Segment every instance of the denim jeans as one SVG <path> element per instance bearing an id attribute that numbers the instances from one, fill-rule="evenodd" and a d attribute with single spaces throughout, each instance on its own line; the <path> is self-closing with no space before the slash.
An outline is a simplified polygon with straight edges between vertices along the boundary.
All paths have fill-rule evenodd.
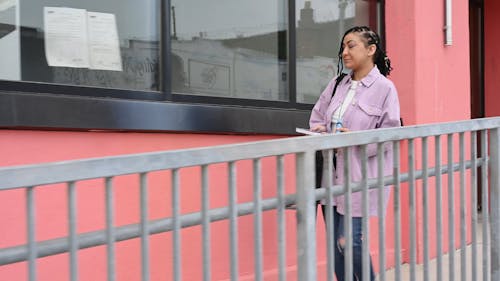
<path id="1" fill-rule="evenodd" d="M 345 241 L 344 236 L 344 215 L 338 213 L 336 207 L 333 206 L 334 239 L 335 247 L 334 246 L 335 263 L 335 273 L 338 281 L 345 281 L 345 276 L 344 245 Z M 353 249 L 353 281 L 362 281 L 362 245 L 363 241 L 362 234 L 362 217 L 352 217 Z M 370 259 L 370 281 L 376 280 L 372 265 L 371 258 Z M 326 222 L 326 206 L 322 205 L 323 214 Z"/>

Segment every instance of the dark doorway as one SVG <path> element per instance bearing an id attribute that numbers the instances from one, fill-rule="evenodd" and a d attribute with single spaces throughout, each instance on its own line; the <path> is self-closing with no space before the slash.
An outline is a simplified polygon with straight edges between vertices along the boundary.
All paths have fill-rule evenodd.
<path id="1" fill-rule="evenodd" d="M 483 33 L 484 35 L 483 27 L 484 19 L 483 8 L 484 4 L 483 0 L 469 0 L 469 18 L 470 40 L 470 58 L 471 92 L 471 118 L 481 118 L 485 116 L 484 109 L 484 42 Z"/>
<path id="2" fill-rule="evenodd" d="M 485 117 L 484 94 L 484 0 L 469 0 L 469 19 L 470 41 L 470 77 L 471 111 L 471 119 Z M 477 193 L 478 203 L 478 208 L 480 211 L 482 207 L 481 200 L 481 177 L 478 177 L 478 189 Z M 481 156 L 480 145 L 480 134 L 478 134 L 478 152 Z M 480 175 L 480 168 L 478 171 L 478 175 Z"/>

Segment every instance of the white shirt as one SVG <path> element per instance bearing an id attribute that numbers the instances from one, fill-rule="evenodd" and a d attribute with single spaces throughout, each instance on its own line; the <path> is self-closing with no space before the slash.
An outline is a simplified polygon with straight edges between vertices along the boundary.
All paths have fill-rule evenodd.
<path id="1" fill-rule="evenodd" d="M 344 114 L 352 100 L 355 94 L 359 81 L 351 80 L 351 85 L 347 94 L 347 95 L 341 105 L 337 109 L 332 116 L 332 122 L 335 123 L 339 120 L 342 120 L 342 118 Z"/>

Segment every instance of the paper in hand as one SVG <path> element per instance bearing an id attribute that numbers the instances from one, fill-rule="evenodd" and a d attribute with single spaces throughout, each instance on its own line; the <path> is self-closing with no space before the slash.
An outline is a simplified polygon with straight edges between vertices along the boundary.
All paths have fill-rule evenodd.
<path id="1" fill-rule="evenodd" d="M 302 128 L 296 128 L 296 132 L 299 133 L 306 135 L 323 135 L 324 133 L 310 131 L 310 130 Z"/>

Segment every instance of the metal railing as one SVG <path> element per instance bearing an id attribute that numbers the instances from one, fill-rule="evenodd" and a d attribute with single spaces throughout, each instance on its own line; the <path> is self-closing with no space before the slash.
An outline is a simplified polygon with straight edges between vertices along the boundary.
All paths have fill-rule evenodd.
<path id="1" fill-rule="evenodd" d="M 364 197 L 364 209 L 363 232 L 365 241 L 363 249 L 363 267 L 368 269 L 370 234 L 366 195 L 369 189 L 383 190 L 385 186 L 392 185 L 394 230 L 387 229 L 387 222 L 383 212 L 378 221 L 379 245 L 379 280 L 387 280 L 385 274 L 387 257 L 385 237 L 388 231 L 393 231 L 394 237 L 395 280 L 401 280 L 402 250 L 402 222 L 409 222 L 409 248 L 410 280 L 417 280 L 417 230 L 417 206 L 422 207 L 423 273 L 424 280 L 445 280 L 443 273 L 444 204 L 443 191 L 447 193 L 449 280 L 457 280 L 454 256 L 456 249 L 455 217 L 459 214 L 460 228 L 460 280 L 477 280 L 480 273 L 483 280 L 500 280 L 500 118 L 487 118 L 466 121 L 366 131 L 324 136 L 298 137 L 241 144 L 80 160 L 0 169 L 0 193 L 15 189 L 25 189 L 26 218 L 18 218 L 26 221 L 27 237 L 25 245 L 11 245 L 0 249 L 0 266 L 26 261 L 28 280 L 37 280 L 37 259 L 69 252 L 69 280 L 78 280 L 79 274 L 78 250 L 105 245 L 106 249 L 107 280 L 127 280 L 116 276 L 116 263 L 115 246 L 120 240 L 141 239 L 141 280 L 151 280 L 150 239 L 153 234 L 172 232 L 172 271 L 167 280 L 183 280 L 181 246 L 183 242 L 181 230 L 193 226 L 202 226 L 202 239 L 203 281 L 212 280 L 211 239 L 211 224 L 217 221 L 228 221 L 230 260 L 230 280 L 239 280 L 239 264 L 238 217 L 252 214 L 254 222 L 254 280 L 263 280 L 263 213 L 272 210 L 277 211 L 278 243 L 278 280 L 286 280 L 287 234 L 285 222 L 286 206 L 296 203 L 297 280 L 318 280 L 315 201 L 326 198 L 330 205 L 332 196 L 346 195 L 346 218 L 351 216 L 349 195 L 360 191 Z M 383 155 L 384 143 L 393 146 L 394 163 L 392 176 L 385 176 L 379 172 L 378 178 L 367 179 L 366 165 L 362 168 L 363 180 L 359 182 L 346 181 L 343 185 L 314 189 L 315 151 L 326 150 L 325 169 L 332 170 L 333 149 L 341 149 L 348 155 L 350 147 L 357 146 L 364 152 L 368 145 L 377 144 L 379 167 L 384 165 Z M 36 236 L 38 222 L 35 203 L 37 187 L 66 182 L 68 236 L 39 242 Z M 76 183 L 89 179 L 105 179 L 105 229 L 79 234 L 77 228 L 78 219 Z M 115 203 L 113 179 L 119 175 L 138 174 L 140 179 L 140 221 L 136 224 L 115 227 Z M 150 220 L 148 214 L 148 173 L 171 170 L 171 203 L 171 216 Z M 200 167 L 201 199 L 200 212 L 181 213 L 180 194 L 185 187 L 180 180 L 180 171 L 187 167 Z M 227 163 L 228 203 L 225 207 L 210 208 L 210 182 L 209 167 L 217 163 Z M 252 160 L 253 180 L 253 199 L 247 202 L 239 202 L 237 194 L 237 161 Z M 277 196 L 263 198 L 262 158 L 275 157 Z M 293 155 L 295 160 L 295 192 L 285 195 L 286 155 Z M 436 216 L 435 228 L 437 271 L 432 277 L 429 269 L 430 253 L 430 215 Z M 327 226 L 327 280 L 333 280 L 334 264 L 332 226 Z M 482 211 L 482 256 L 478 257 L 478 238 L 474 231 L 478 224 L 478 178 L 480 183 Z M 345 258 L 352 259 L 352 238 L 346 234 Z M 446 136 L 447 162 L 442 164 L 442 136 Z M 435 191 L 435 213 L 430 214 L 430 191 Z M 352 280 L 352 263 L 346 262 L 346 280 Z M 409 220 L 402 220 L 402 204 L 408 204 Z M 471 247 L 472 261 L 467 263 L 465 253 L 469 243 Z M 326 182 L 332 182 L 332 173 L 325 173 Z M 346 232 L 352 228 L 351 220 L 346 219 Z M 422 191 L 422 201 L 417 201 L 417 189 Z M 408 202 L 402 195 L 403 189 L 409 192 Z M 455 210 L 455 198 L 459 198 L 459 211 Z M 349 165 L 345 165 L 344 173 L 349 175 Z M 442 184 L 445 178 L 448 182 L 446 191 Z M 434 147 L 434 153 L 429 153 L 429 146 Z M 331 217 L 331 212 L 327 211 L 326 217 Z M 437 163 L 431 168 L 428 163 Z M 470 240 L 467 233 L 472 230 Z"/>

